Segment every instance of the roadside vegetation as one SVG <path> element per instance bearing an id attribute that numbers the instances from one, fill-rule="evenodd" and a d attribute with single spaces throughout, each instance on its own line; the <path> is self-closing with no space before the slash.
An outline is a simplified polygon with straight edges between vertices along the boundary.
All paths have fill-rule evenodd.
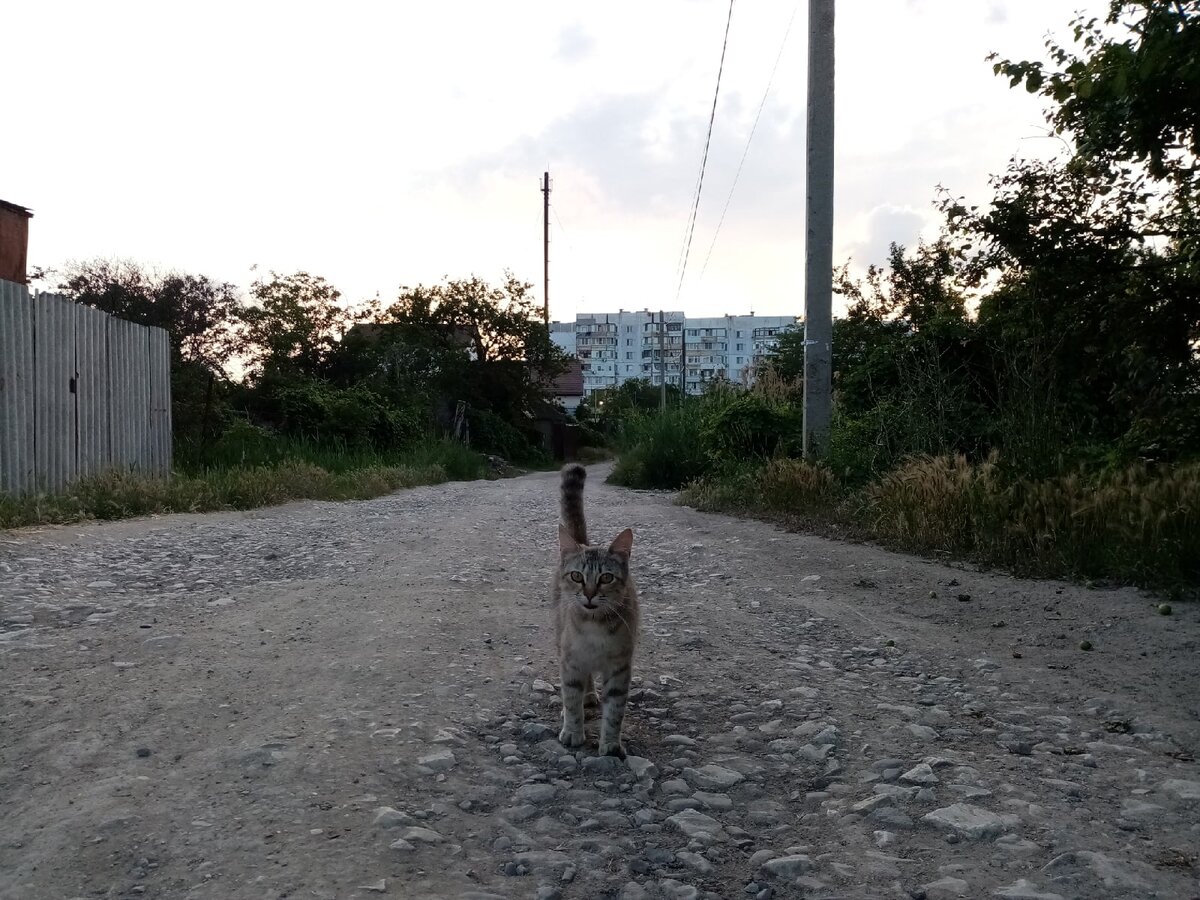
<path id="1" fill-rule="evenodd" d="M 499 287 L 474 278 L 400 290 L 394 304 L 343 305 L 338 291 L 322 278 L 302 272 L 261 278 L 244 298 L 230 285 L 187 273 L 156 273 L 129 261 L 94 260 L 67 264 L 60 272 L 40 274 L 74 299 L 130 321 L 166 328 L 171 342 L 172 410 L 175 473 L 169 480 L 118 472 L 78 483 L 61 495 L 0 496 L 0 528 L 159 513 L 242 509 L 302 499 L 364 499 L 404 487 L 495 475 L 499 456 L 505 467 L 543 468 L 552 464 L 532 423 L 549 405 L 548 385 L 565 364 L 565 357 L 551 344 L 528 286 L 509 275 Z"/>
<path id="2" fill-rule="evenodd" d="M 705 509 L 757 516 L 908 550 L 999 566 L 1024 574 L 1118 581 L 1191 593 L 1200 585 L 1200 136 L 1192 98 L 1200 96 L 1200 72 L 1193 49 L 1200 40 L 1200 3 L 1114 2 L 1108 22 L 1073 22 L 1074 46 L 1049 45 L 1050 63 L 994 61 L 996 73 L 1050 101 L 1047 121 L 1072 150 L 1057 161 L 1015 160 L 992 181 L 992 198 L 978 205 L 944 192 L 936 198 L 943 225 L 937 238 L 913 248 L 893 246 L 887 260 L 856 279 L 846 265 L 836 280 L 849 312 L 834 325 L 835 418 L 828 453 L 817 466 L 801 460 L 802 334 L 787 334 L 752 390 L 717 383 L 703 398 L 673 397 L 665 414 L 657 413 L 657 397 L 612 397 L 611 412 L 588 411 L 620 449 L 613 481 L 630 486 L 683 489 L 681 501 Z"/>

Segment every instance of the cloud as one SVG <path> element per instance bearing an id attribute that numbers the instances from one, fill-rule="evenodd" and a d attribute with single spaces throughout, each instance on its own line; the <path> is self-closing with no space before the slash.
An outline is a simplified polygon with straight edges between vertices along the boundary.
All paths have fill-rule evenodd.
<path id="1" fill-rule="evenodd" d="M 560 30 L 558 37 L 558 45 L 556 55 L 559 60 L 568 63 L 575 63 L 587 58 L 592 54 L 595 48 L 595 38 L 580 23 L 574 23 Z"/>
<path id="2" fill-rule="evenodd" d="M 913 208 L 883 204 L 871 209 L 864 218 L 864 238 L 850 245 L 851 256 L 856 267 L 864 268 L 871 264 L 882 264 L 886 262 L 890 246 L 894 243 L 907 247 L 915 247 L 924 230 L 932 224 L 933 218 L 931 214 Z"/>
<path id="3" fill-rule="evenodd" d="M 607 213 L 633 215 L 644 214 L 685 217 L 690 206 L 704 144 L 707 121 L 702 117 L 667 108 L 657 93 L 599 96 L 553 121 L 539 134 L 526 136 L 493 153 L 481 155 L 456 168 L 446 177 L 467 191 L 495 175 L 523 176 L 540 171 L 544 165 L 585 178 L 594 189 L 595 198 Z M 787 108 L 769 103 L 756 133 L 726 223 L 752 209 L 754 220 L 762 224 L 801 217 L 804 195 L 804 125 L 802 117 Z M 713 227 L 728 196 L 756 108 L 735 93 L 721 103 L 709 153 L 700 213 L 701 221 Z"/>

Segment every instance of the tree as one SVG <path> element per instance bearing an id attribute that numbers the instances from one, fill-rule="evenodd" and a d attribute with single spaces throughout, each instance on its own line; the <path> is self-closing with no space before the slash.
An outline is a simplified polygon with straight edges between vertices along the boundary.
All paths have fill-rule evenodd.
<path id="1" fill-rule="evenodd" d="M 531 294 L 532 284 L 518 281 L 511 272 L 506 272 L 503 286 L 492 287 L 477 277 L 448 281 L 445 285 L 403 287 L 397 302 L 386 311 L 385 320 L 396 323 L 410 334 L 418 333 L 447 347 L 468 347 L 478 362 L 520 361 L 551 369 L 558 367 L 556 372 L 546 371 L 548 377 L 561 372 L 562 361 L 541 321 L 541 308 Z"/>
<path id="2" fill-rule="evenodd" d="M 145 325 L 163 328 L 168 334 L 175 367 L 183 363 L 197 364 L 215 373 L 221 373 L 237 343 L 237 325 L 240 307 L 237 290 L 230 284 L 212 280 L 205 276 L 172 271 L 161 275 L 148 271 L 136 263 L 118 259 L 97 259 L 89 261 L 68 263 L 63 269 L 61 288 L 80 303 L 100 309 L 119 318 Z"/>
<path id="3" fill-rule="evenodd" d="M 360 315 L 339 304 L 341 293 L 321 277 L 301 271 L 287 276 L 271 272 L 268 280 L 257 279 L 249 290 L 254 302 L 242 311 L 244 355 L 256 375 L 320 377 L 332 356 L 343 333 Z"/>
<path id="4" fill-rule="evenodd" d="M 997 60 L 993 71 L 1054 102 L 1046 117 L 1057 132 L 1071 135 L 1080 156 L 1097 162 L 1122 161 L 1145 163 L 1153 179 L 1172 179 L 1194 191 L 1200 145 L 1200 0 L 1112 0 L 1104 24 L 1118 31 L 1117 37 L 1106 33 L 1096 18 L 1079 17 L 1072 22 L 1074 43 L 1082 49 L 1081 54 L 1048 39 L 1047 49 L 1055 70 L 1048 71 L 1042 62 Z"/>

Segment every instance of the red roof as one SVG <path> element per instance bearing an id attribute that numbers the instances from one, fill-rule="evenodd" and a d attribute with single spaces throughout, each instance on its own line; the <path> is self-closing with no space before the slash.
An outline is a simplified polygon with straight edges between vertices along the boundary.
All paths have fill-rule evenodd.
<path id="1" fill-rule="evenodd" d="M 551 387 L 551 393 L 556 396 L 584 396 L 584 388 L 582 366 L 578 359 L 573 358 L 569 361 L 567 370 L 556 378 Z"/>

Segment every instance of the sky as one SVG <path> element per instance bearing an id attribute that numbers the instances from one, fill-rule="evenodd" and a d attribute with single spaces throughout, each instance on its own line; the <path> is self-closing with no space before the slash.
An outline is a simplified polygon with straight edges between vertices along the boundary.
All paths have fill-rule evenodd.
<path id="1" fill-rule="evenodd" d="M 32 208 L 29 263 L 46 267 L 101 256 L 207 275 L 246 288 L 258 275 L 303 270 L 326 277 L 351 304 L 377 295 L 386 303 L 404 286 L 475 275 L 498 284 L 507 268 L 542 294 L 542 172 L 551 172 L 551 318 L 568 321 L 579 312 L 662 307 L 695 316 L 803 314 L 807 2 L 792 0 L 735 0 L 716 116 L 689 264 L 679 287 L 679 260 L 701 160 L 729 4 L 722 0 L 664 0 L 587 4 L 545 0 L 446 0 L 436 3 L 221 1 L 197 4 L 45 1 L 5 6 L 5 81 L 24 73 L 4 94 L 9 134 L 0 144 L 0 198 Z M 1047 34 L 1066 41 L 1075 11 L 1103 15 L 1108 0 L 841 0 L 837 19 L 835 263 L 882 263 L 890 241 L 909 245 L 936 232 L 935 193 L 938 185 L 980 203 L 988 199 L 987 179 L 1015 156 L 1046 156 L 1062 149 L 1047 133 L 1041 101 L 992 74 L 986 55 L 1041 59 Z M 760 122 L 746 145 L 769 82 Z"/>

